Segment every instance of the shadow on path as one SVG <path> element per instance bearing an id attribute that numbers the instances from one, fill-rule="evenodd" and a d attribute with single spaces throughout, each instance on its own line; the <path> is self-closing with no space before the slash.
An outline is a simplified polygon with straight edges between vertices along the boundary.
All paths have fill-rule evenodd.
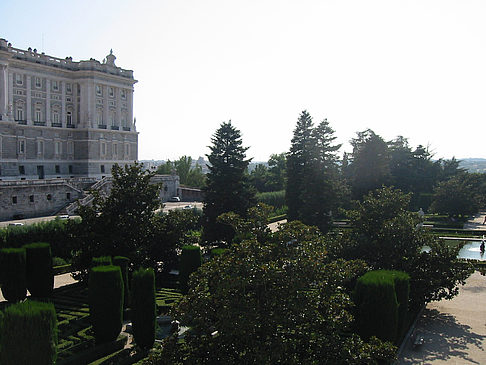
<path id="1" fill-rule="evenodd" d="M 478 334 L 472 331 L 470 326 L 458 322 L 454 316 L 446 313 L 442 313 L 435 309 L 425 309 L 419 323 L 418 328 L 424 338 L 424 344 L 419 348 L 413 351 L 411 344 L 407 345 L 407 349 L 403 354 L 399 364 L 419 364 L 423 363 L 427 364 L 434 361 L 441 362 L 447 362 L 451 359 L 455 365 L 457 359 L 462 359 L 464 364 L 479 364 L 484 363 L 470 357 L 470 351 L 473 346 L 476 351 L 484 351 L 483 344 L 486 336 Z"/>

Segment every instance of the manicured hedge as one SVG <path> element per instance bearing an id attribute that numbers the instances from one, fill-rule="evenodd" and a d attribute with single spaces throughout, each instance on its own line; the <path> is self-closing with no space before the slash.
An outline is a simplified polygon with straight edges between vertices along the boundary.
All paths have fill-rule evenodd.
<path id="1" fill-rule="evenodd" d="M 26 251 L 26 265 L 27 287 L 32 296 L 42 298 L 50 297 L 52 294 L 54 283 L 54 278 L 52 264 L 51 248 L 49 243 L 38 242 L 26 245 L 24 247 Z"/>
<path id="2" fill-rule="evenodd" d="M 6 248 L 1 250 L 0 251 L 0 265 L 2 285 L 2 292 L 5 299 L 11 302 L 16 302 L 25 299 L 26 295 L 26 289 L 27 285 L 26 278 L 26 252 L 24 248 Z"/>
<path id="3" fill-rule="evenodd" d="M 53 303 L 36 302 L 31 300 L 13 305 L 6 308 L 0 321 L 0 364 L 5 365 L 33 364 L 40 365 L 46 365 L 55 364 L 57 356 L 57 343 L 58 345 L 56 312 Z"/>
<path id="4" fill-rule="evenodd" d="M 199 246 L 187 245 L 182 247 L 182 251 L 180 265 L 179 278 L 181 290 L 184 292 L 186 292 L 188 288 L 188 282 L 190 274 L 197 270 L 201 266 L 202 260 L 201 252 Z"/>
<path id="5" fill-rule="evenodd" d="M 371 336 L 375 336 L 382 340 L 387 341 L 394 342 L 397 336 L 398 320 L 398 304 L 395 289 L 393 276 L 388 271 L 380 270 L 368 272 L 358 279 L 355 290 L 355 303 L 357 307 L 356 323 L 358 332 L 363 339 L 368 340 Z"/>
<path id="6" fill-rule="evenodd" d="M 120 267 L 116 266 L 94 266 L 90 272 L 88 286 L 88 291 L 90 314 L 91 321 L 97 344 L 115 340 L 120 333 L 122 326 L 123 304 L 123 296 L 124 290 L 122 277 Z"/>
<path id="7" fill-rule="evenodd" d="M 117 256 L 113 257 L 113 265 L 118 266 L 120 267 L 123 281 L 124 285 L 124 306 L 125 308 L 129 306 L 130 294 L 129 286 L 128 273 L 128 266 L 130 262 L 130 259 L 126 257 L 120 256 Z"/>
<path id="8" fill-rule="evenodd" d="M 229 249 L 221 248 L 212 248 L 210 252 L 211 258 L 212 258 L 223 255 Z"/>
<path id="9" fill-rule="evenodd" d="M 390 275 L 392 275 L 394 282 L 396 296 L 398 304 L 398 320 L 397 337 L 396 342 L 400 341 L 401 337 L 404 333 L 406 331 L 407 321 L 408 306 L 410 287 L 410 277 L 407 273 L 400 271 L 390 271 Z"/>
<path id="10" fill-rule="evenodd" d="M 92 258 L 91 267 L 112 265 L 112 260 L 110 256 L 101 256 L 99 257 L 94 257 Z"/>
<path id="11" fill-rule="evenodd" d="M 140 268 L 140 269 L 134 272 L 132 278 L 132 287 L 131 312 L 134 338 L 137 345 L 143 348 L 151 348 L 153 345 L 155 340 L 156 318 L 155 280 L 155 277 L 153 269 Z"/>

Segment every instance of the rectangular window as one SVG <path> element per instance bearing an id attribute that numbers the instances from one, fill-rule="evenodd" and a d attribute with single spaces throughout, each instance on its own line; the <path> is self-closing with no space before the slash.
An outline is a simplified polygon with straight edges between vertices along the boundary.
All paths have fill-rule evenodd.
<path id="1" fill-rule="evenodd" d="M 121 97 L 122 99 L 126 99 L 126 90 L 122 89 L 121 92 Z"/>
<path id="2" fill-rule="evenodd" d="M 106 154 L 106 144 L 105 142 L 101 142 L 100 146 L 101 150 L 100 152 L 102 156 L 105 156 Z"/>
<path id="3" fill-rule="evenodd" d="M 60 166 L 59 165 L 55 165 L 55 173 L 58 174 L 60 173 Z"/>
<path id="4" fill-rule="evenodd" d="M 105 166 L 103 165 L 100 166 L 101 173 L 105 173 Z"/>
<path id="5" fill-rule="evenodd" d="M 68 111 L 66 115 L 66 124 L 71 125 L 72 123 L 72 112 L 70 111 Z"/>
<path id="6" fill-rule="evenodd" d="M 32 204 L 34 201 L 34 195 L 30 195 L 29 198 L 29 200 Z"/>
<path id="7" fill-rule="evenodd" d="M 101 85 L 96 85 L 96 93 L 98 96 L 102 96 L 102 89 Z"/>
<path id="8" fill-rule="evenodd" d="M 41 122 L 42 120 L 42 113 L 41 108 L 37 107 L 35 110 L 35 122 Z"/>
<path id="9" fill-rule="evenodd" d="M 53 123 L 57 123 L 58 125 L 59 121 L 59 112 L 57 111 L 53 111 L 52 120 Z"/>
<path id="10" fill-rule="evenodd" d="M 55 155 L 57 155 L 61 154 L 61 143 L 60 141 L 56 141 L 55 144 Z"/>
<path id="11" fill-rule="evenodd" d="M 72 93 L 72 87 L 71 83 L 66 83 L 66 90 L 68 93 Z"/>
<path id="12" fill-rule="evenodd" d="M 118 144 L 116 143 L 114 143 L 112 147 L 113 147 L 113 157 L 116 157 L 118 154 Z"/>
<path id="13" fill-rule="evenodd" d="M 73 149 L 74 146 L 72 141 L 68 141 L 67 144 L 67 153 L 71 155 L 73 154 L 73 151 L 74 147 Z"/>
<path id="14" fill-rule="evenodd" d="M 67 192 L 66 194 L 66 198 L 67 200 L 71 200 L 71 193 Z"/>
<path id="15" fill-rule="evenodd" d="M 114 89 L 113 87 L 109 87 L 108 91 L 109 89 L 109 95 L 110 97 L 114 97 Z"/>
<path id="16" fill-rule="evenodd" d="M 24 154 L 25 152 L 25 142 L 26 141 L 23 140 L 19 141 L 19 152 L 20 154 Z"/>
<path id="17" fill-rule="evenodd" d="M 42 86 L 40 77 L 35 77 L 35 87 L 37 88 L 41 88 L 41 86 Z"/>
<path id="18" fill-rule="evenodd" d="M 44 151 L 44 142 L 42 141 L 38 141 L 37 146 L 37 153 L 38 155 L 42 155 Z"/>
<path id="19" fill-rule="evenodd" d="M 21 175 L 25 175 L 25 167 L 22 165 L 20 165 L 19 168 L 19 174 Z"/>
<path id="20" fill-rule="evenodd" d="M 96 120 L 98 125 L 103 125 L 103 112 L 100 110 L 98 110 L 96 114 Z"/>
<path id="21" fill-rule="evenodd" d="M 20 74 L 16 73 L 15 76 L 17 86 L 18 85 L 23 85 L 23 76 Z"/>
<path id="22" fill-rule="evenodd" d="M 52 81 L 52 90 L 54 91 L 58 91 L 59 89 L 59 85 L 58 81 Z"/>
<path id="23" fill-rule="evenodd" d="M 74 166 L 70 165 L 68 167 L 69 174 L 72 174 L 73 172 L 73 167 Z"/>
<path id="24" fill-rule="evenodd" d="M 125 144 L 125 154 L 128 158 L 130 151 L 130 146 L 129 144 Z"/>
<path id="25" fill-rule="evenodd" d="M 18 107 L 16 111 L 16 120 L 19 121 L 23 121 L 24 119 L 23 112 L 23 108 L 19 107 Z"/>
<path id="26" fill-rule="evenodd" d="M 17 204 L 17 196 L 12 196 L 12 202 L 13 204 Z"/>

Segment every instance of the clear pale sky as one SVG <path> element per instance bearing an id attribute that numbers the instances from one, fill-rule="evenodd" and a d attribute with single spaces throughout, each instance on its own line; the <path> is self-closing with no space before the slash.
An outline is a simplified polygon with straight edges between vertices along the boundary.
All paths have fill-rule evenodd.
<path id="1" fill-rule="evenodd" d="M 316 123 L 327 117 L 343 147 L 340 152 L 351 150 L 348 142 L 357 132 L 370 128 L 387 140 L 403 134 L 413 146 L 429 144 L 437 158 L 486 157 L 486 1 L 410 0 L 399 1 L 258 0 L 62 1 L 0 0 L 0 35 L 18 48 L 32 47 L 56 57 L 72 56 L 74 60 L 94 58 L 101 61 L 113 49 L 118 66 L 133 70 L 136 79 L 134 109 L 139 133 L 139 159 L 174 159 L 185 154 L 196 158 L 207 153 L 211 136 L 221 123 L 230 119 L 242 132 L 244 145 L 249 146 L 248 155 L 258 161 L 266 161 L 271 153 L 287 152 L 298 115 L 307 108 Z"/>

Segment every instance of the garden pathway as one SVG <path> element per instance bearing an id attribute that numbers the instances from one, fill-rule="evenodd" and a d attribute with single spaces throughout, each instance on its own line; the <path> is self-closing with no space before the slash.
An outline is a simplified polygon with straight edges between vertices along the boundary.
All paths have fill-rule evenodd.
<path id="1" fill-rule="evenodd" d="M 464 229 L 471 230 L 486 230 L 486 225 L 483 225 L 484 220 L 485 222 L 486 211 L 480 211 L 480 212 L 470 219 L 464 225 Z"/>
<path id="2" fill-rule="evenodd" d="M 419 364 L 429 364 L 433 365 L 444 364 L 454 365 L 475 364 L 486 364 L 486 305 L 486 277 L 482 276 L 479 272 L 475 272 L 460 289 L 459 295 L 449 301 L 445 300 L 429 303 L 416 324 L 415 333 L 421 333 L 424 339 L 424 344 L 414 350 L 410 341 L 406 343 L 402 352 L 399 356 L 398 364 L 402 365 Z"/>
<path id="3" fill-rule="evenodd" d="M 58 275 L 54 277 L 54 288 L 57 288 L 77 282 L 77 281 L 72 278 L 70 273 L 68 273 L 64 274 Z M 0 302 L 5 300 L 2 293 L 0 291 Z"/>

